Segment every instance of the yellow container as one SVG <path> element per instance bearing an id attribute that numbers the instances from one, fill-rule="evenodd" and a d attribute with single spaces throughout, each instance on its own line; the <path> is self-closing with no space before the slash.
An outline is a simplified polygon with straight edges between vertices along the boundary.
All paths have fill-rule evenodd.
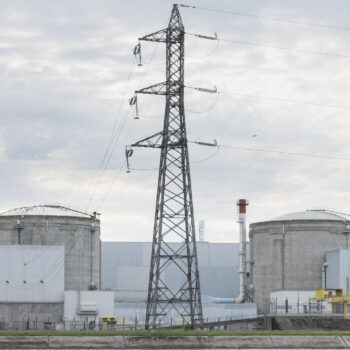
<path id="1" fill-rule="evenodd" d="M 325 290 L 323 289 L 318 289 L 320 290 L 316 290 L 316 300 L 323 300 L 325 296 Z"/>
<path id="2" fill-rule="evenodd" d="M 116 316 L 113 316 L 109 317 L 102 317 L 101 319 L 101 323 L 104 325 L 102 326 L 112 325 L 117 323 L 117 318 Z"/>

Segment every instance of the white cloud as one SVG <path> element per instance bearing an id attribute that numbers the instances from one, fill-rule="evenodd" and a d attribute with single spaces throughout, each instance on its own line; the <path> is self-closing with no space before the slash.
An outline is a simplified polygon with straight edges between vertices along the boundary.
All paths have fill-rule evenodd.
<path id="1" fill-rule="evenodd" d="M 116 174 L 124 159 L 124 146 L 162 129 L 162 118 L 132 120 L 133 111 L 123 122 L 128 109 L 127 98 L 133 95 L 135 89 L 164 80 L 164 65 L 147 65 L 135 67 L 126 89 L 133 49 L 138 37 L 165 27 L 172 2 L 154 0 L 146 3 L 140 0 L 128 2 L 111 0 L 91 1 L 15 1 L 0 3 L 0 87 L 2 91 L 0 98 L 0 163 L 2 170 L 0 180 L 3 185 L 1 209 L 8 210 L 15 206 L 57 201 L 85 209 L 93 187 L 93 180 L 106 148 L 121 101 L 125 97 L 117 125 L 121 133 L 109 166 L 100 181 L 90 210 L 96 210 L 101 201 L 103 238 L 113 240 L 151 240 L 156 190 L 157 171 L 134 171 L 129 175 L 123 171 L 111 189 Z M 250 200 L 249 221 L 264 220 L 291 211 L 325 207 L 348 211 L 347 198 L 350 193 L 347 176 L 349 162 L 227 149 L 222 149 L 215 157 L 205 162 L 192 164 L 193 189 L 196 220 L 206 220 L 206 238 L 211 241 L 235 241 L 236 199 L 246 197 Z M 221 94 L 215 105 L 215 96 L 186 90 L 186 114 L 189 139 L 218 140 L 219 144 L 284 151 L 349 157 L 350 149 L 347 132 L 350 123 L 347 109 L 278 102 L 273 100 Z M 216 50 L 213 42 L 186 36 L 186 56 L 186 66 L 186 85 L 212 87 L 244 94 L 349 106 L 350 69 L 347 63 L 350 59 L 221 42 Z M 350 55 L 349 32 L 260 20 L 254 18 L 187 9 L 182 9 L 183 19 L 188 32 L 207 34 L 217 32 L 221 38 L 313 51 Z M 283 2 L 275 0 L 233 1 L 223 0 L 218 2 L 193 0 L 193 4 L 204 7 L 346 27 L 348 22 L 349 4 L 345 1 L 306 1 Z M 157 150 L 136 150 L 130 162 L 133 168 L 152 169 L 158 166 L 159 154 Z M 164 99 L 160 97 L 139 96 L 140 115 L 152 116 L 163 115 Z M 163 44 L 143 43 L 144 62 L 162 63 L 164 58 Z M 215 150 L 190 144 L 190 156 L 193 161 L 207 158 Z M 193 113 L 211 108 L 208 113 Z"/>

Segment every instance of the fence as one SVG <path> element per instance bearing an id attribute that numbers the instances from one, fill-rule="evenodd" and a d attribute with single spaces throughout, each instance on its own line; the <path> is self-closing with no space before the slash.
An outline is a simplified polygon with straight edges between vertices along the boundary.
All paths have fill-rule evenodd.
<path id="1" fill-rule="evenodd" d="M 29 319 L 21 321 L 14 322 L 0 321 L 0 330 L 54 330 L 58 331 L 69 330 L 98 330 L 102 331 L 117 330 L 121 331 L 124 330 L 141 330 L 146 328 L 144 322 L 140 322 L 136 319 L 131 321 L 123 317 L 117 320 L 119 321 L 115 324 L 106 325 L 101 322 L 91 321 L 66 321 L 56 322 L 32 320 Z M 218 318 L 206 318 L 203 320 L 205 328 L 211 328 L 226 329 L 224 324 L 242 320 L 247 320 L 256 318 L 256 316 L 246 315 L 236 316 Z M 187 325 L 184 320 L 179 321 L 178 319 L 175 320 L 171 319 L 170 322 L 160 322 L 157 326 L 157 328 L 161 328 L 176 329 L 183 328 Z"/>
<path id="2" fill-rule="evenodd" d="M 319 301 L 315 301 L 311 299 L 302 302 L 292 303 L 287 300 L 286 298 L 284 302 L 275 300 L 271 300 L 270 305 L 270 314 L 273 315 L 288 315 L 286 314 L 293 315 L 299 315 L 297 314 L 304 315 L 332 315 L 332 309 L 331 304 L 325 302 Z M 337 313 L 341 313 L 341 310 L 337 310 L 336 309 Z"/>

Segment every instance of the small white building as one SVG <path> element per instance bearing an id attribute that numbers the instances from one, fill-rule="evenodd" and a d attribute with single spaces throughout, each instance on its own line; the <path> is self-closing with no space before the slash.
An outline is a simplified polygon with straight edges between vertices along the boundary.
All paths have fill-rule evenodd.
<path id="1" fill-rule="evenodd" d="M 75 321 L 89 323 L 94 320 L 97 325 L 101 317 L 108 317 L 115 316 L 114 305 L 114 292 L 110 291 L 81 291 L 69 290 L 64 292 L 64 321 Z"/>
<path id="2" fill-rule="evenodd" d="M 327 288 L 342 289 L 344 294 L 345 293 L 349 294 L 350 290 L 350 249 L 338 249 L 331 251 L 326 252 L 326 263 L 322 266 L 323 278 L 323 287 Z"/>

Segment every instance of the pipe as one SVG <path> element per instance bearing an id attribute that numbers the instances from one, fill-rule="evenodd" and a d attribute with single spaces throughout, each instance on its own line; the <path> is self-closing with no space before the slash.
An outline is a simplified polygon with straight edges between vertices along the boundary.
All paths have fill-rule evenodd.
<path id="1" fill-rule="evenodd" d="M 18 234 L 17 235 L 17 241 L 18 245 L 21 245 L 22 244 L 22 240 L 21 231 L 23 230 L 23 226 L 21 224 L 21 220 L 19 219 L 17 219 L 17 223 L 16 226 Z"/>
<path id="2" fill-rule="evenodd" d="M 239 253 L 240 261 L 239 269 L 240 279 L 240 290 L 239 294 L 237 298 L 235 298 L 235 303 L 241 303 L 245 301 L 246 297 L 246 287 L 245 283 L 246 275 L 246 206 L 248 205 L 248 201 L 245 199 L 241 199 L 237 201 L 238 210 L 239 214 L 239 218 L 238 222 L 240 227 L 240 249 Z"/>
<path id="3" fill-rule="evenodd" d="M 206 303 L 223 304 L 230 304 L 235 303 L 235 299 L 233 298 L 222 298 L 218 297 L 206 296 L 205 301 L 206 299 Z"/>
<path id="4" fill-rule="evenodd" d="M 326 270 L 329 265 L 328 263 L 323 263 L 322 266 L 322 289 L 326 289 L 327 288 L 326 271 Z"/>
<path id="5" fill-rule="evenodd" d="M 254 300 L 254 288 L 253 284 L 254 264 L 254 256 L 253 251 L 254 253 L 254 246 L 253 233 L 250 229 L 249 234 L 249 279 L 246 284 L 248 287 L 248 282 L 249 284 L 249 289 L 247 292 L 250 301 Z"/>
<path id="6" fill-rule="evenodd" d="M 97 288 L 97 287 L 94 280 L 93 279 L 93 260 L 94 244 L 94 240 L 95 234 L 94 236 L 95 230 L 96 216 L 96 212 L 94 212 L 93 221 L 90 222 L 90 229 L 91 233 L 90 240 L 90 281 L 89 290 L 96 290 Z"/>

